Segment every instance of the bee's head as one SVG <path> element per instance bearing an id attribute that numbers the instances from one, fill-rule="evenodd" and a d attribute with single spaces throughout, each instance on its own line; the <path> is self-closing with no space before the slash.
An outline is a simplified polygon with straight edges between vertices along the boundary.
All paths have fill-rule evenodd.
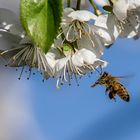
<path id="1" fill-rule="evenodd" d="M 95 87 L 97 85 L 102 85 L 106 83 L 106 78 L 107 80 L 106 76 L 107 78 L 108 74 L 109 73 L 105 72 L 102 74 L 101 75 L 99 78 L 91 87 Z"/>
<path id="2" fill-rule="evenodd" d="M 105 72 L 102 74 L 101 75 L 99 79 L 103 79 L 107 77 L 109 74 L 106 72 Z"/>

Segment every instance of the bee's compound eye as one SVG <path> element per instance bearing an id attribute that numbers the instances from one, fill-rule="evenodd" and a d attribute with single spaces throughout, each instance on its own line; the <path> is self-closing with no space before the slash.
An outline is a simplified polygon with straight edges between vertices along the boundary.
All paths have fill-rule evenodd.
<path id="1" fill-rule="evenodd" d="M 106 72 L 104 72 L 104 75 L 107 76 L 109 74 Z"/>
<path id="2" fill-rule="evenodd" d="M 106 72 L 105 72 L 103 73 L 103 77 L 105 77 L 109 74 Z"/>

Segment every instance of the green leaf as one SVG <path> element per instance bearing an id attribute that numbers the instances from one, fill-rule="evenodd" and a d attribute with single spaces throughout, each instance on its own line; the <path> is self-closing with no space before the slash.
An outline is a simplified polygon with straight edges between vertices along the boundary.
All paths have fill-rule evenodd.
<path id="1" fill-rule="evenodd" d="M 108 5 L 104 5 L 106 6 L 103 6 L 103 8 L 106 12 L 111 13 L 112 13 L 113 9 L 113 7 Z"/>
<path id="2" fill-rule="evenodd" d="M 60 25 L 62 14 L 63 5 L 62 4 L 62 0 L 21 0 L 20 3 L 20 14 L 21 22 L 25 30 L 30 37 L 34 44 L 41 48 L 45 53 L 48 51 L 52 44 L 53 43 L 58 31 Z"/>

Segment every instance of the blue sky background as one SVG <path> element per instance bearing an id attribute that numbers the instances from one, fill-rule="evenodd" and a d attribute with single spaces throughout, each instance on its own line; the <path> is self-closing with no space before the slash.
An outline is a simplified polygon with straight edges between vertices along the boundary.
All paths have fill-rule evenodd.
<path id="1" fill-rule="evenodd" d="M 82 140 L 138 140 L 140 139 L 140 70 L 140 40 L 135 41 L 131 39 L 120 39 L 115 42 L 111 49 L 105 50 L 105 54 L 103 58 L 109 62 L 108 68 L 103 69 L 106 71 L 116 76 L 129 75 L 133 75 L 133 76 L 123 81 L 123 83 L 130 93 L 131 99 L 129 103 L 127 103 L 117 98 L 117 102 L 112 101 L 105 94 L 105 88 L 101 87 L 92 88 L 90 87 L 93 82 L 95 82 L 98 77 L 97 72 L 90 77 L 86 76 L 79 80 L 81 86 L 77 87 L 74 79 L 72 86 L 64 85 L 58 90 L 55 86 L 57 80 L 51 79 L 42 84 L 42 77 L 38 74 L 32 76 L 30 80 L 26 80 L 26 74 L 24 74 L 22 80 L 17 80 L 19 73 L 12 69 L 3 70 L 3 74 L 1 71 L 1 77 L 0 84 L 5 93 L 8 93 L 7 95 L 9 99 L 5 104 L 0 103 L 0 109 L 4 106 L 13 107 L 6 111 L 11 111 L 9 116 L 12 114 L 16 114 L 15 116 L 16 120 L 30 125 L 22 128 L 20 132 L 21 136 L 25 133 L 24 128 L 33 133 L 34 138 L 29 138 L 28 134 L 26 138 L 21 137 L 24 140 Z M 13 9 L 17 12 L 18 4 L 10 3 L 10 0 L 4 1 L 5 0 L 0 0 L 2 7 Z M 34 135 L 40 130 L 39 134 L 43 135 L 44 139 L 38 138 Z M 11 124 L 7 127 L 8 133 L 15 127 L 8 127 L 14 124 Z M 14 106 L 13 103 L 18 100 L 20 102 Z M 9 100 L 13 100 L 13 102 L 9 105 Z M 20 111 L 23 112 L 21 115 L 17 115 Z M 16 127 L 19 128 L 24 124 L 21 124 Z M 33 131 L 35 126 L 34 124 L 37 124 L 35 131 Z M 25 112 L 25 108 L 31 108 Z M 9 117 L 9 120 L 13 121 L 13 118 Z M 13 87 L 10 93 L 8 90 Z M 24 115 L 30 116 L 30 119 Z M 17 110 L 16 106 L 20 106 Z M 17 129 L 14 133 L 18 133 Z M 19 140 L 14 138 L 11 140 Z M 13 96 L 14 100 L 10 98 Z M 17 92 L 17 95 L 13 94 Z M 23 108 L 21 106 L 27 106 Z M 32 123 L 33 119 L 35 123 Z M 22 102 L 22 105 L 19 104 Z"/>
<path id="2" fill-rule="evenodd" d="M 50 80 L 44 83 L 38 82 L 41 80 L 39 75 L 32 80 L 32 88 L 34 108 L 36 116 L 41 125 L 44 132 L 49 137 L 54 140 L 94 140 L 92 139 L 101 140 L 119 140 L 127 140 L 131 139 L 140 140 L 140 108 L 139 110 L 140 102 L 140 85 L 139 87 L 140 79 L 140 68 L 139 64 L 140 58 L 140 40 L 135 41 L 131 40 L 122 40 L 120 39 L 113 45 L 111 49 L 105 51 L 104 58 L 110 63 L 105 70 L 110 73 L 117 76 L 124 75 L 133 75 L 122 82 L 130 92 L 131 100 L 129 103 L 127 103 L 117 98 L 117 102 L 112 101 L 106 96 L 104 92 L 105 88 L 101 87 L 97 87 L 94 89 L 90 88 L 90 85 L 98 78 L 98 74 L 93 74 L 90 78 L 86 76 L 80 80 L 80 87 L 77 87 L 75 83 L 70 87 L 66 85 L 62 86 L 60 90 L 57 90 L 54 85 L 56 81 Z"/>

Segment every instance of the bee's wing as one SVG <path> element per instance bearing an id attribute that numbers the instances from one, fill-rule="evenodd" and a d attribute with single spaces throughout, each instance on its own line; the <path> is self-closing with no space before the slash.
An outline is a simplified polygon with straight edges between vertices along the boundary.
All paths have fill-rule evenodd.
<path id="1" fill-rule="evenodd" d="M 133 75 L 127 75 L 123 76 L 117 76 L 113 77 L 117 80 L 120 80 L 132 78 L 135 76 Z"/>
<path id="2" fill-rule="evenodd" d="M 130 80 L 133 80 L 131 78 L 135 76 L 133 75 L 129 75 L 125 76 L 122 76 L 114 77 L 116 81 L 119 81 L 117 82 L 124 84 L 122 85 L 126 85 L 125 86 L 130 84 Z"/>

